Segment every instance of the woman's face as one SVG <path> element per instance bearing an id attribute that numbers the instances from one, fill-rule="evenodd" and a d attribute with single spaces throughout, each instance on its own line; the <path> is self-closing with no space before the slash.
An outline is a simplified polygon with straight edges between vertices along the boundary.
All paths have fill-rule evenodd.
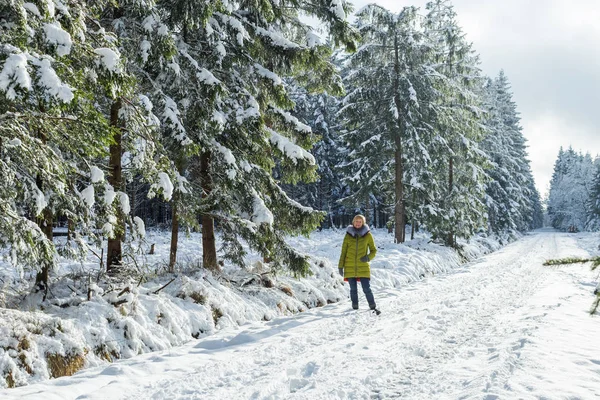
<path id="1" fill-rule="evenodd" d="M 362 219 L 358 218 L 353 221 L 353 225 L 356 229 L 360 229 L 363 225 L 363 223 Z"/>

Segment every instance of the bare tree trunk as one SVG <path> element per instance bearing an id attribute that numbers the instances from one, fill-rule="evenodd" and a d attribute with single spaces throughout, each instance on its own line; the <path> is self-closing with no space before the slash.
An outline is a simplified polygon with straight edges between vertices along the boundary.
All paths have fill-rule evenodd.
<path id="1" fill-rule="evenodd" d="M 67 230 L 68 228 L 67 236 L 68 240 L 71 240 L 73 238 L 75 227 L 72 218 L 68 218 L 67 221 Z"/>
<path id="2" fill-rule="evenodd" d="M 110 145 L 110 150 L 109 169 L 110 173 L 108 181 L 115 191 L 120 191 L 122 186 L 122 132 L 118 114 L 121 107 L 121 99 L 114 101 L 111 107 L 110 120 L 111 127 L 118 128 L 115 130 L 114 143 Z M 122 212 L 119 210 L 117 217 L 117 223 L 119 227 L 116 231 L 114 237 L 108 239 L 107 254 L 107 272 L 109 273 L 119 267 L 122 262 L 122 250 L 123 230 L 121 227 L 123 224 L 123 219 Z"/>
<path id="3" fill-rule="evenodd" d="M 396 198 L 394 214 L 395 238 L 395 243 L 403 243 L 405 240 L 405 222 L 404 217 L 405 209 L 403 195 L 404 197 L 403 188 L 403 184 L 402 180 L 403 170 L 401 150 L 400 138 L 396 138 L 397 146 L 395 153 L 395 196 Z"/>
<path id="4" fill-rule="evenodd" d="M 328 212 L 329 216 L 330 224 L 329 228 L 331 229 L 335 227 L 335 222 L 332 211 L 330 206 L 328 206 Z"/>
<path id="5" fill-rule="evenodd" d="M 416 223 L 415 217 L 413 215 L 411 223 L 411 240 L 414 240 L 415 229 Z M 413 209 L 417 207 L 415 205 L 416 203 L 416 196 L 414 188 L 412 191 L 412 199 Z"/>
<path id="6" fill-rule="evenodd" d="M 215 271 L 219 271 L 220 269 L 217 262 L 216 245 L 214 230 L 214 220 L 209 214 L 202 214 L 202 237 L 203 259 L 203 267 Z M 205 197 L 211 193 L 212 189 L 212 180 L 210 173 L 211 153 L 208 151 L 202 153 L 200 161 L 200 177 L 202 190 Z"/>
<path id="7" fill-rule="evenodd" d="M 178 192 L 175 192 L 172 199 L 172 227 L 171 238 L 170 253 L 169 268 L 169 272 L 173 273 L 177 257 L 178 243 L 179 220 L 178 219 L 178 207 L 177 203 L 179 197 Z"/>
<path id="8" fill-rule="evenodd" d="M 319 203 L 319 210 L 322 211 L 323 209 L 323 200 L 326 194 L 325 192 L 324 185 L 322 178 L 319 181 L 318 188 L 319 186 L 319 197 L 318 195 Z"/>
<path id="9" fill-rule="evenodd" d="M 453 185 L 453 158 L 450 158 L 449 163 L 449 178 L 448 195 L 448 199 L 449 201 L 452 195 Z M 455 245 L 454 240 L 454 232 L 452 228 L 448 228 L 451 230 L 449 230 L 446 242 L 448 246 L 453 246 Z M 449 211 L 451 210 L 446 210 Z"/>
<path id="10" fill-rule="evenodd" d="M 53 215 L 52 211 L 48 206 L 43 211 L 42 216 L 43 217 L 39 219 L 38 224 L 48 240 L 52 242 L 53 240 Z M 41 267 L 41 270 L 37 273 L 36 278 L 36 286 L 46 294 L 48 289 L 49 274 L 49 270 L 50 266 L 49 262 L 45 262 Z M 38 180 L 38 185 L 40 184 L 40 180 Z"/>
<path id="11" fill-rule="evenodd" d="M 172 204 L 171 208 L 172 212 L 172 227 L 171 240 L 170 253 L 169 268 L 169 272 L 174 272 L 174 268 L 177 260 L 178 243 L 179 221 L 179 206 L 180 194 L 178 190 L 176 190 L 173 195 L 171 202 Z M 176 166 L 179 174 L 182 174 L 183 170 L 183 162 L 181 158 L 176 159 Z"/>
<path id="12" fill-rule="evenodd" d="M 395 145 L 395 209 L 394 213 L 395 239 L 396 244 L 405 242 L 405 222 L 404 218 L 405 210 L 404 200 L 403 181 L 402 143 L 402 127 L 398 120 L 398 132 L 394 135 Z M 400 68 L 399 45 L 398 35 L 394 37 L 395 59 L 394 67 L 395 73 L 395 105 L 399 116 L 402 115 L 400 95 Z"/>
<path id="13" fill-rule="evenodd" d="M 53 214 L 50 207 L 46 206 L 42 213 L 42 217 L 38 219 L 38 224 L 40 228 L 50 242 L 53 242 Z M 49 273 L 50 262 L 44 262 L 36 276 L 36 287 L 40 290 L 44 290 L 44 299 L 48 290 Z M 40 174 L 38 174 L 36 178 L 36 185 L 43 195 L 44 189 L 44 183 Z M 47 141 L 47 134 L 39 129 L 38 135 L 43 144 L 46 145 Z M 44 111 L 42 107 L 41 111 Z"/>

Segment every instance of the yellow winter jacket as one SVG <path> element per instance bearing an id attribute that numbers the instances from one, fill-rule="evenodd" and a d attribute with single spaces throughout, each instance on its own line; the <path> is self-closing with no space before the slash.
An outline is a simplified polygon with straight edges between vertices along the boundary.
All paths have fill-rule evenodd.
<path id="1" fill-rule="evenodd" d="M 340 259 L 338 264 L 338 268 L 343 268 L 344 272 L 344 278 L 370 278 L 370 262 L 375 256 L 377 251 L 375 246 L 373 237 L 367 225 L 358 230 L 352 226 L 349 226 L 343 242 Z M 369 258 L 369 262 L 364 262 L 359 259 L 367 254 Z"/>

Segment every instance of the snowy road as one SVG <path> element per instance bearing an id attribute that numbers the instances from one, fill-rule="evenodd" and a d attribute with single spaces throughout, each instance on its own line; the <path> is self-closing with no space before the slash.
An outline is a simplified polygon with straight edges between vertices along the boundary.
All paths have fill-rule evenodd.
<path id="1" fill-rule="evenodd" d="M 100 368 L 88 370 L 74 376 L 1 393 L 0 397 L 10 399 L 118 399 L 382 399 L 395 398 L 418 399 L 600 399 L 600 318 L 587 315 L 592 298 L 594 275 L 587 266 L 577 265 L 554 268 L 541 266 L 544 259 L 588 255 L 578 245 L 573 235 L 542 231 L 527 236 L 495 253 L 464 266 L 451 273 L 428 278 L 396 290 L 375 292 L 382 314 L 377 317 L 366 311 L 352 312 L 349 303 L 330 305 L 295 316 L 227 331 L 167 352 L 148 354 Z"/>

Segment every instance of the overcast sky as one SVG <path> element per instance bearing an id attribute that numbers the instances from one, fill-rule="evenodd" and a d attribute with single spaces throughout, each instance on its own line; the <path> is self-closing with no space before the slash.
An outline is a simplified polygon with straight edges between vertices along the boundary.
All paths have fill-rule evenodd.
<path id="1" fill-rule="evenodd" d="M 531 164 L 537 186 L 543 196 L 547 191 L 553 168 L 560 146 L 566 147 L 572 146 L 576 151 L 588 152 L 593 156 L 600 154 L 600 0 L 453 0 L 453 4 L 460 24 L 470 41 L 481 58 L 481 67 L 485 75 L 495 77 L 502 68 L 509 79 L 520 116 L 524 135 L 528 141 Z M 424 14 L 427 0 L 353 0 L 356 11 L 369 3 L 376 3 L 397 13 L 405 6 L 418 6 Z"/>

